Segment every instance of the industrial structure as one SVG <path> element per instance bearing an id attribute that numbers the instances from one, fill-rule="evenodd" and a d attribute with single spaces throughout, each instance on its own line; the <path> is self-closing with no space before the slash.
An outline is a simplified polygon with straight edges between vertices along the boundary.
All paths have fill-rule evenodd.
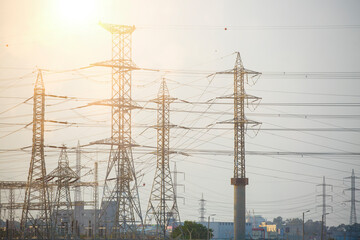
<path id="1" fill-rule="evenodd" d="M 35 237 L 39 239 L 50 239 L 51 235 L 51 220 L 50 218 L 51 214 L 49 194 L 46 179 L 46 170 L 44 152 L 44 138 L 45 94 L 45 89 L 41 70 L 38 70 L 36 83 L 35 83 L 33 99 L 33 125 L 32 152 L 29 170 L 24 203 L 21 220 L 21 227 L 22 237 L 25 239 L 29 239 Z"/>
<path id="2" fill-rule="evenodd" d="M 203 192 L 201 198 L 199 201 L 199 211 L 200 215 L 199 220 L 201 222 L 205 222 L 206 220 L 205 216 L 206 210 L 205 206 L 206 204 L 206 200 L 204 198 Z"/>
<path id="3" fill-rule="evenodd" d="M 322 209 L 322 220 L 321 218 L 322 224 L 322 228 L 321 237 L 325 236 L 326 239 L 326 215 L 328 214 L 327 209 L 330 208 L 332 212 L 332 206 L 326 204 L 326 199 L 330 197 L 332 202 L 332 195 L 326 194 L 326 191 L 327 187 L 330 187 L 332 191 L 333 187 L 333 186 L 325 183 L 325 176 L 323 176 L 323 183 L 321 184 L 316 185 L 319 186 L 322 188 L 322 194 L 317 195 L 317 197 L 321 197 L 322 199 L 322 204 L 315 206 L 317 207 L 321 207 Z"/>
<path id="4" fill-rule="evenodd" d="M 74 217 L 72 206 L 73 206 L 71 199 L 70 192 L 70 184 L 78 180 L 79 176 L 69 167 L 69 161 L 65 145 L 61 150 L 58 163 L 58 167 L 51 172 L 46 176 L 46 181 L 48 182 L 56 178 L 57 187 L 56 185 L 56 193 L 53 206 L 52 207 L 52 225 L 55 229 L 55 237 L 59 237 L 69 239 L 73 237 L 73 233 L 72 229 L 75 222 Z"/>
<path id="5" fill-rule="evenodd" d="M 139 235 L 143 235 L 143 222 L 138 191 L 137 178 L 134 166 L 132 150 L 133 142 L 131 135 L 131 110 L 135 107 L 132 101 L 131 94 L 131 88 L 132 70 L 136 68 L 132 61 L 132 55 L 131 46 L 132 34 L 135 29 L 134 26 L 117 25 L 101 23 L 101 26 L 107 30 L 112 34 L 112 60 L 94 64 L 96 66 L 112 67 L 112 95 L 111 99 L 94 103 L 94 104 L 99 105 L 111 106 L 111 137 L 107 139 L 95 142 L 98 144 L 103 144 L 110 145 L 111 147 L 105 179 L 105 184 L 103 190 L 102 205 L 99 222 L 115 239 L 139 239 Z M 108 216 L 106 213 L 108 208 L 114 208 L 115 214 Z"/>
<path id="6" fill-rule="evenodd" d="M 99 144 L 111 146 L 104 181 L 103 192 L 100 207 L 98 189 L 99 185 L 98 162 L 95 160 L 93 172 L 94 182 L 82 182 L 81 146 L 79 141 L 76 148 L 56 147 L 61 150 L 57 167 L 47 175 L 44 150 L 45 98 L 46 97 L 42 71 L 38 69 L 33 98 L 33 129 L 31 158 L 27 181 L 0 182 L 0 202 L 1 200 L 1 190 L 9 190 L 9 203 L 0 203 L 0 214 L 3 208 L 8 209 L 8 239 L 15 239 L 15 210 L 21 210 L 20 233 L 19 239 L 79 239 L 85 236 L 89 239 L 143 239 L 148 238 L 169 239 L 169 232 L 181 223 L 177 199 L 182 198 L 177 195 L 177 187 L 185 185 L 177 183 L 177 174 L 182 173 L 177 171 L 175 163 L 173 171 L 170 170 L 170 128 L 174 126 L 170 122 L 170 104 L 177 99 L 171 97 L 164 77 L 161 83 L 157 98 L 153 100 L 157 105 L 157 124 L 156 169 L 147 209 L 144 220 L 141 212 L 137 175 L 134 164 L 133 149 L 136 145 L 132 137 L 132 110 L 140 107 L 132 100 L 132 70 L 140 69 L 132 62 L 132 35 L 136 27 L 101 23 L 102 27 L 112 34 L 112 60 L 97 63 L 92 65 L 112 68 L 111 98 L 88 104 L 90 105 L 111 106 L 111 134 L 109 138 L 93 142 L 88 145 Z M 259 240 L 266 231 L 276 235 L 276 226 L 258 223 L 254 214 L 251 222 L 246 220 L 246 187 L 249 183 L 245 167 L 245 136 L 248 125 L 256 126 L 260 123 L 247 119 L 245 112 L 246 105 L 261 98 L 246 94 L 245 83 L 254 78 L 260 77 L 261 73 L 246 69 L 243 65 L 240 54 L 237 53 L 235 65 L 232 70 L 216 73 L 234 75 L 233 94 L 229 98 L 233 100 L 233 118 L 222 123 L 233 124 L 234 132 L 234 165 L 231 183 L 234 187 L 234 222 L 210 222 L 210 215 L 206 224 L 204 194 L 200 200 L 200 222 L 214 229 L 215 236 L 221 236 L 237 240 L 254 239 L 250 232 L 256 228 Z M 323 183 L 318 185 L 322 187 L 322 204 L 317 206 L 322 208 L 322 234 L 326 234 L 326 217 L 329 206 L 325 203 L 329 196 L 326 192 L 328 186 L 323 176 Z M 351 180 L 351 192 L 350 225 L 357 223 L 355 204 L 355 181 L 356 177 L 353 169 L 351 176 L 346 178 Z M 83 187 L 93 187 L 92 201 L 86 201 L 82 196 Z M 76 152 L 76 170 L 72 170 L 69 163 L 68 150 Z M 144 225 L 156 226 L 155 236 L 145 234 Z M 23 203 L 16 202 L 16 190 L 25 190 Z M 74 200 L 70 195 L 74 189 Z"/>
<path id="7" fill-rule="evenodd" d="M 249 182 L 247 177 L 246 179 L 245 160 L 245 137 L 247 125 L 252 125 L 254 126 L 260 124 L 258 122 L 247 119 L 245 115 L 245 108 L 249 101 L 256 101 L 261 98 L 246 94 L 245 87 L 245 83 L 248 83 L 249 79 L 260 77 L 261 73 L 244 68 L 239 51 L 237 52 L 237 56 L 234 68 L 229 71 L 219 72 L 217 74 L 234 74 L 234 86 L 232 98 L 234 102 L 234 116 L 232 120 L 223 123 L 230 123 L 234 125 L 234 167 L 233 178 L 231 178 L 231 183 L 234 187 L 234 240 L 245 240 L 245 234 L 246 204 L 245 199 L 246 195 L 245 188 Z"/>
<path id="8" fill-rule="evenodd" d="M 355 176 L 354 169 L 352 169 L 352 175 L 349 177 L 344 178 L 346 179 L 350 179 L 351 183 L 351 187 L 345 190 L 350 191 L 351 191 L 351 199 L 347 201 L 351 203 L 350 210 L 350 219 L 349 224 L 352 225 L 357 223 L 356 210 L 356 206 L 355 208 L 356 202 L 358 202 L 355 198 L 355 194 L 356 190 L 360 190 L 355 187 L 355 180 L 360 178 Z"/>
<path id="9" fill-rule="evenodd" d="M 167 232 L 168 227 L 175 228 L 180 222 L 180 218 L 174 186 L 171 175 L 170 166 L 170 130 L 171 126 L 170 119 L 170 103 L 176 99 L 170 96 L 166 83 L 165 78 L 163 78 L 159 90 L 158 97 L 152 101 L 156 103 L 158 107 L 157 116 L 157 124 L 155 127 L 157 131 L 157 146 L 156 157 L 157 161 L 155 173 L 147 210 L 145 218 L 145 223 L 147 224 L 156 223 L 156 234 L 159 239 L 168 239 Z"/>

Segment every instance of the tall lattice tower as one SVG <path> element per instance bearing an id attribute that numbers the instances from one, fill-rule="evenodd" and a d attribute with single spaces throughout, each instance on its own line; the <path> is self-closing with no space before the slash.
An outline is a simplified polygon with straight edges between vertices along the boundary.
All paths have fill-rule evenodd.
<path id="1" fill-rule="evenodd" d="M 80 143 L 79 140 L 76 149 L 76 173 L 79 178 L 78 180 L 80 183 L 81 179 L 81 150 Z M 81 197 L 81 186 L 76 186 L 75 189 L 75 198 L 74 196 L 75 204 L 76 204 L 82 200 Z"/>
<path id="2" fill-rule="evenodd" d="M 28 176 L 24 202 L 21 220 L 21 230 L 23 239 L 29 239 L 35 237 L 38 239 L 51 239 L 51 234 L 50 203 L 47 183 L 45 180 L 46 172 L 44 152 L 44 126 L 45 104 L 45 89 L 41 70 L 38 70 L 36 84 L 35 82 L 33 101 L 33 127 L 32 152 Z"/>
<path id="3" fill-rule="evenodd" d="M 349 177 L 344 178 L 346 179 L 350 179 L 351 183 L 351 187 L 349 189 L 345 189 L 351 191 L 351 200 L 347 201 L 350 202 L 351 202 L 350 213 L 350 225 L 356 224 L 357 222 L 356 212 L 356 208 L 355 206 L 356 202 L 360 202 L 355 199 L 355 194 L 356 190 L 360 190 L 355 187 L 355 180 L 360 178 L 355 176 L 354 169 L 352 169 L 352 175 Z"/>
<path id="4" fill-rule="evenodd" d="M 246 178 L 245 163 L 245 144 L 246 124 L 257 124 L 259 123 L 246 119 L 245 115 L 245 100 L 254 99 L 254 97 L 246 94 L 244 85 L 248 80 L 249 75 L 258 76 L 260 73 L 245 69 L 241 59 L 240 53 L 238 51 L 234 71 L 234 97 L 233 95 L 234 103 L 234 175 L 231 180 L 231 184 L 234 185 L 234 240 L 243 240 L 246 238 L 245 229 L 246 216 L 245 195 L 245 186 L 248 185 L 248 178 Z"/>
<path id="5" fill-rule="evenodd" d="M 206 222 L 205 214 L 206 212 L 205 206 L 206 204 L 206 200 L 205 200 L 202 192 L 202 196 L 200 200 L 199 201 L 199 207 L 200 205 L 199 210 L 200 216 L 199 218 L 200 222 Z"/>
<path id="6" fill-rule="evenodd" d="M 112 67 L 112 99 L 99 102 L 96 104 L 111 106 L 112 110 L 112 117 L 111 138 L 96 142 L 98 143 L 111 145 L 111 147 L 103 191 L 102 208 L 100 215 L 100 221 L 106 225 L 107 231 L 111 232 L 112 236 L 118 239 L 139 239 L 139 233 L 143 235 L 143 229 L 139 229 L 143 224 L 135 169 L 133 159 L 132 150 L 133 142 L 131 136 L 131 111 L 134 107 L 132 103 L 131 94 L 131 87 L 132 71 L 135 67 L 132 61 L 131 40 L 131 36 L 136 27 L 123 25 L 103 24 L 100 25 L 112 34 L 112 60 L 94 64 L 98 66 Z"/>
<path id="7" fill-rule="evenodd" d="M 326 200 L 330 197 L 332 201 L 332 195 L 326 194 L 327 187 L 333 188 L 332 185 L 326 184 L 325 177 L 324 175 L 323 177 L 323 182 L 324 183 L 316 185 L 322 188 L 322 194 L 317 195 L 317 197 L 321 197 L 322 199 L 322 204 L 315 206 L 317 207 L 321 207 L 322 209 L 322 215 L 323 229 L 321 234 L 326 236 L 326 215 L 328 214 L 327 209 L 330 208 L 332 212 L 332 206 L 326 204 Z"/>
<path id="8" fill-rule="evenodd" d="M 163 78 L 157 98 L 152 101 L 158 104 L 157 123 L 156 127 L 157 131 L 157 153 L 156 151 L 157 164 L 153 183 L 145 219 L 147 224 L 154 222 L 156 223 L 159 239 L 167 239 L 166 232 L 168 226 L 175 226 L 176 223 L 180 223 L 180 219 L 175 192 L 170 169 L 170 152 L 169 148 L 170 136 L 170 103 L 176 98 L 171 98 L 166 83 Z"/>
<path id="9" fill-rule="evenodd" d="M 245 188 L 248 183 L 248 178 L 246 178 L 245 163 L 245 137 L 247 125 L 258 125 L 258 122 L 247 119 L 245 115 L 245 106 L 251 101 L 258 101 L 260 98 L 246 94 L 245 87 L 245 83 L 248 83 L 249 79 L 257 78 L 261 73 L 250 70 L 244 68 L 239 51 L 237 54 L 236 62 L 234 68 L 229 71 L 223 72 L 219 72 L 219 74 L 234 74 L 234 91 L 232 96 L 234 103 L 234 117 L 232 121 L 227 121 L 227 123 L 234 123 L 234 169 L 233 178 L 231 178 L 231 185 L 234 185 L 234 240 L 245 240 L 245 233 L 246 211 L 245 200 Z"/>
<path id="10" fill-rule="evenodd" d="M 58 162 L 58 167 L 48 174 L 46 178 L 48 182 L 53 179 L 56 179 L 57 186 L 55 200 L 52 207 L 53 208 L 52 215 L 53 225 L 56 230 L 56 234 L 58 237 L 62 237 L 66 239 L 70 239 L 76 233 L 73 230 L 74 218 L 72 205 L 70 193 L 70 183 L 77 181 L 79 177 L 69 166 L 69 161 L 65 146 L 63 146 L 61 150 Z"/>

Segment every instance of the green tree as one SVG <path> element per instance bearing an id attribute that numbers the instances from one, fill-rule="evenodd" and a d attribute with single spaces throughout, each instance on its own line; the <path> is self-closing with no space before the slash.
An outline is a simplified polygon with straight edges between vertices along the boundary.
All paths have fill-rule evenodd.
<path id="1" fill-rule="evenodd" d="M 277 225 L 278 228 L 281 228 L 284 223 L 285 223 L 282 218 L 283 217 L 279 216 L 275 218 L 274 217 L 273 222 L 276 226 Z"/>
<path id="2" fill-rule="evenodd" d="M 181 239 L 207 239 L 207 228 L 201 224 L 197 223 L 193 221 L 185 221 L 184 224 L 174 229 L 171 235 L 172 238 L 177 238 L 181 236 L 182 236 Z M 211 229 L 209 230 L 210 234 L 210 238 L 214 235 L 212 234 L 213 230 Z"/>

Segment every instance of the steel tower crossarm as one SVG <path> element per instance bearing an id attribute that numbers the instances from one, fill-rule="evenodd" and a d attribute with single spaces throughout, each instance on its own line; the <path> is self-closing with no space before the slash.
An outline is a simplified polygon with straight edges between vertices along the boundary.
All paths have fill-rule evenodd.
<path id="1" fill-rule="evenodd" d="M 232 96 L 234 103 L 234 118 L 230 121 L 225 122 L 234 124 L 234 167 L 233 178 L 231 178 L 231 183 L 234 187 L 234 240 L 245 240 L 245 208 L 246 210 L 245 201 L 245 186 L 248 185 L 248 178 L 246 178 L 245 159 L 245 143 L 246 125 L 251 124 L 255 125 L 259 123 L 247 119 L 245 115 L 245 105 L 248 103 L 245 101 L 250 99 L 255 100 L 259 98 L 246 94 L 245 87 L 245 82 L 248 82 L 249 76 L 254 77 L 260 76 L 261 73 L 246 69 L 243 65 L 240 54 L 238 51 L 234 68 L 230 70 L 222 72 L 218 72 L 217 74 L 233 74 L 234 78 L 234 91 Z"/>
<path id="2" fill-rule="evenodd" d="M 157 232 L 159 239 L 167 239 L 167 226 L 174 226 L 180 222 L 180 218 L 175 191 L 171 175 L 170 166 L 170 152 L 169 148 L 170 140 L 170 103 L 176 99 L 171 97 L 170 96 L 165 79 L 163 79 L 159 90 L 158 97 L 152 101 L 158 104 L 157 119 L 157 124 L 155 127 L 157 131 L 157 148 L 156 155 L 157 163 L 151 192 L 145 219 L 147 225 L 148 224 L 155 223 L 157 227 Z"/>
<path id="3" fill-rule="evenodd" d="M 352 174 L 350 177 L 346 177 L 343 179 L 350 179 L 351 185 L 351 187 L 347 189 L 344 190 L 349 191 L 351 191 L 351 199 L 346 202 L 351 202 L 350 211 L 350 219 L 349 224 L 352 225 L 357 223 L 356 208 L 356 202 L 360 202 L 355 198 L 355 192 L 360 190 L 360 189 L 355 187 L 356 183 L 355 180 L 358 179 L 360 179 L 359 177 L 355 176 L 354 169 L 352 169 Z"/>
<path id="4" fill-rule="evenodd" d="M 132 60 L 131 41 L 133 31 L 136 30 L 134 26 L 119 25 L 100 23 L 101 26 L 112 34 L 112 59 L 95 65 L 100 66 L 111 67 L 112 71 L 112 78 L 111 99 L 98 104 L 111 106 L 111 137 L 103 141 L 105 145 L 110 143 L 111 147 L 108 163 L 103 191 L 102 205 L 99 218 L 99 226 L 103 225 L 112 236 L 118 239 L 140 239 L 139 235 L 143 234 L 142 226 L 143 222 L 142 217 L 135 169 L 133 159 L 132 150 L 133 142 L 131 136 L 131 112 L 132 108 L 131 87 L 132 72 L 136 67 Z M 116 211 L 112 216 L 108 216 L 109 211 Z"/>
<path id="5" fill-rule="evenodd" d="M 36 236 L 39 239 L 51 239 L 51 226 L 49 196 L 47 182 L 45 181 L 46 171 L 44 152 L 44 127 L 45 105 L 45 89 L 41 70 L 38 70 L 36 84 L 35 82 L 33 101 L 33 125 L 32 152 L 28 176 L 24 203 L 23 207 L 20 227 L 21 229 L 23 239 L 29 239 Z"/>

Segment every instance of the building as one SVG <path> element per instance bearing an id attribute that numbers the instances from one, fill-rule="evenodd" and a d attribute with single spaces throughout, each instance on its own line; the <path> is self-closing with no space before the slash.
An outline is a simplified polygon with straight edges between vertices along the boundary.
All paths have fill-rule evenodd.
<path id="1" fill-rule="evenodd" d="M 225 240 L 234 239 L 234 223 L 232 222 L 217 222 L 211 221 L 213 222 L 209 222 L 209 228 L 213 230 L 213 238 L 210 239 L 222 240 Z M 247 239 L 251 239 L 252 224 L 250 223 L 246 223 L 246 233 Z M 208 226 L 208 222 L 201 222 L 199 223 L 203 225 L 207 228 Z"/>

